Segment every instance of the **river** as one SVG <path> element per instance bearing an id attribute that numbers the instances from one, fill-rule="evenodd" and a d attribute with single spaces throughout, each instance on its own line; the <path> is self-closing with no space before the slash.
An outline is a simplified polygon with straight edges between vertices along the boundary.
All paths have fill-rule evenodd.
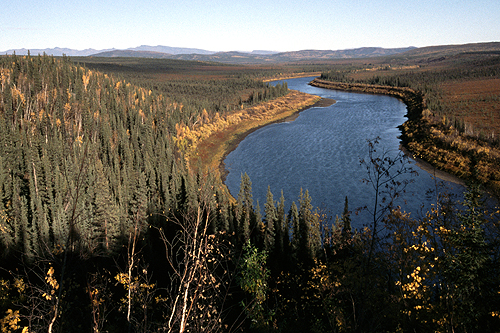
<path id="1" fill-rule="evenodd" d="M 301 112 L 294 121 L 271 124 L 249 134 L 226 158 L 224 162 L 229 173 L 226 178 L 226 184 L 233 196 L 237 197 L 240 185 L 241 175 L 246 172 L 251 179 L 254 206 L 258 200 L 262 210 L 266 199 L 268 184 L 274 197 L 278 201 L 282 190 L 288 207 L 294 200 L 298 205 L 298 197 L 301 189 L 309 191 L 313 205 L 332 218 L 342 213 L 346 196 L 348 197 L 349 209 L 353 212 L 364 206 L 373 207 L 375 193 L 371 186 L 361 181 L 368 176 L 366 170 L 359 161 L 368 157 L 368 141 L 380 137 L 377 153 L 385 152 L 393 159 L 400 153 L 399 126 L 405 121 L 406 105 L 398 99 L 388 96 L 345 92 L 319 88 L 308 85 L 312 78 L 287 79 L 288 88 L 336 100 L 336 104 L 326 107 L 313 107 Z M 449 181 L 444 181 L 421 169 L 410 158 L 409 165 L 418 175 L 405 174 L 402 179 L 412 180 L 402 197 L 397 203 L 414 217 L 419 218 L 436 200 L 436 189 L 459 195 L 464 191 L 464 187 Z M 352 215 L 352 227 L 360 228 L 370 221 L 370 214 L 362 209 L 358 215 Z"/>

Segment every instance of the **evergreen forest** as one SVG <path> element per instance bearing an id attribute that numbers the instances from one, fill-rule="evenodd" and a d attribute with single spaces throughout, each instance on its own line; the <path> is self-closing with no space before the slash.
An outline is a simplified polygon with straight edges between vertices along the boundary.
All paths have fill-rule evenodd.
<path id="1" fill-rule="evenodd" d="M 372 223 L 360 231 L 350 227 L 356 216 L 346 197 L 344 210 L 331 218 L 312 206 L 308 190 L 301 191 L 294 199 L 268 191 L 266 203 L 253 202 L 251 179 L 243 173 L 237 198 L 231 197 L 218 175 L 188 167 L 184 149 L 176 139 L 179 127 L 192 127 L 266 100 L 277 99 L 290 93 L 285 85 L 270 86 L 261 80 L 283 72 L 283 68 L 228 66 L 169 60 L 145 60 L 134 65 L 91 59 L 84 63 L 63 56 L 0 56 L 0 332 L 440 332 L 498 332 L 500 325 L 500 237 L 499 212 L 486 206 L 482 186 L 471 180 L 463 202 L 435 190 L 435 205 L 417 220 L 392 204 L 392 200 L 403 193 L 405 184 L 397 176 L 408 171 L 404 154 L 392 159 L 378 152 L 376 139 L 366 146 L 370 157 L 362 162 L 367 171 L 367 181 L 375 199 Z M 195 68 L 182 77 L 185 67 Z M 173 75 L 158 75 L 164 70 Z"/>

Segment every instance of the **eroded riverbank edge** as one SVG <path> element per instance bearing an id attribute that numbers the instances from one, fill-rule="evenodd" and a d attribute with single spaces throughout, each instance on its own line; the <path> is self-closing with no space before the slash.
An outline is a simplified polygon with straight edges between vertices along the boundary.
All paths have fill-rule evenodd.
<path id="1" fill-rule="evenodd" d="M 466 186 L 465 181 L 454 175 L 445 171 L 438 169 L 431 164 L 422 159 L 417 157 L 410 151 L 405 147 L 401 145 L 400 150 L 407 156 L 414 161 L 414 163 L 417 167 L 433 176 L 434 178 L 438 178 L 445 181 L 464 186 Z"/>

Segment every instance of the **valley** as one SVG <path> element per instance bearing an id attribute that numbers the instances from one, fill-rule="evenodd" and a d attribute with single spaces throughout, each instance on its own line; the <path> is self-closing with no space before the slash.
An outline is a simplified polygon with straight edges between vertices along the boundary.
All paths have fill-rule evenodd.
<path id="1" fill-rule="evenodd" d="M 446 332 L 494 331 L 500 326 L 499 223 L 498 207 L 490 207 L 483 199 L 484 187 L 498 194 L 500 183 L 499 108 L 500 42 L 396 50 L 358 48 L 350 57 L 337 58 L 332 51 L 245 55 L 235 54 L 190 56 L 185 59 L 121 57 L 26 55 L 0 55 L 0 330 L 8 332 L 56 331 L 61 332 L 179 332 L 194 331 L 241 332 L 352 332 L 441 331 Z M 292 172 L 316 174 L 324 151 L 355 162 L 350 168 L 361 167 L 364 172 L 361 194 L 337 181 L 328 188 L 341 196 L 342 208 L 326 213 L 312 204 L 313 199 L 306 188 L 289 195 L 269 186 L 263 202 L 252 194 L 252 180 L 247 173 L 241 173 L 239 190 L 228 193 L 220 163 L 246 135 L 281 125 L 280 121 L 296 116 L 295 125 L 309 122 L 308 130 L 300 132 L 315 143 L 307 148 L 289 145 L 291 159 L 305 158 L 305 166 Z M 412 176 L 403 153 L 388 154 L 374 136 L 381 130 L 398 145 L 398 129 L 392 123 L 380 130 L 373 125 L 391 119 L 400 124 L 406 107 L 407 118 L 400 127 L 402 143 L 414 156 L 462 178 L 468 187 L 461 200 L 447 191 L 423 190 L 417 194 L 433 203 L 416 214 L 400 209 Z M 313 75 L 318 77 L 313 84 L 335 89 L 339 101 L 328 112 L 335 113 L 341 103 L 355 107 L 334 124 L 305 116 L 323 111 L 317 107 L 298 114 L 321 99 L 317 96 L 289 89 L 286 82 L 275 84 L 268 81 Z M 352 139 L 367 155 L 360 160 L 345 153 L 345 131 L 371 134 L 367 141 Z M 397 96 L 406 104 L 385 96 L 352 96 L 339 90 Z M 259 165 L 264 152 L 277 145 L 264 144 L 251 160 Z M 293 169 L 284 159 L 275 154 L 276 168 Z M 384 113 L 373 117 L 375 102 Z M 306 153 L 315 149 L 321 154 L 309 159 Z M 352 196 L 363 201 L 354 208 Z M 390 103 L 399 113 L 384 109 Z"/>

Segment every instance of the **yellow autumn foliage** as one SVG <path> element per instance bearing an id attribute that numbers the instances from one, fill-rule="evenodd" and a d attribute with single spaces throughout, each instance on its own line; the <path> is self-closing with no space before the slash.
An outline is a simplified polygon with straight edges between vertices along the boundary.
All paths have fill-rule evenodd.
<path id="1" fill-rule="evenodd" d="M 271 101 L 264 102 L 254 106 L 242 109 L 229 114 L 223 115 L 217 113 L 212 117 L 209 116 L 207 111 L 203 110 L 194 125 L 190 127 L 184 124 L 176 124 L 176 136 L 175 141 L 178 147 L 185 152 L 185 155 L 188 165 L 196 165 L 193 160 L 199 158 L 200 153 L 206 153 L 206 147 L 199 149 L 200 145 L 210 144 L 215 147 L 209 154 L 209 161 L 202 160 L 204 166 L 216 169 L 229 146 L 231 142 L 241 135 L 253 129 L 278 120 L 283 119 L 304 108 L 318 101 L 320 97 L 310 95 L 296 91 L 291 91 L 289 94 Z M 223 137 L 222 141 L 218 141 L 214 144 L 210 142 L 215 139 L 215 135 Z M 182 110 L 182 105 L 173 105 L 178 107 Z"/>
<path id="2" fill-rule="evenodd" d="M 0 319 L 0 332 L 5 333 L 9 333 L 17 331 L 20 327 L 18 324 L 20 320 L 19 311 L 20 310 L 13 311 L 12 309 L 8 309 L 6 312 L 6 316 L 2 319 Z"/>
<path id="3" fill-rule="evenodd" d="M 59 289 L 59 285 L 57 281 L 54 277 L 55 269 L 51 266 L 48 271 L 46 275 L 45 279 L 47 283 L 52 289 L 53 290 L 57 290 Z"/>

